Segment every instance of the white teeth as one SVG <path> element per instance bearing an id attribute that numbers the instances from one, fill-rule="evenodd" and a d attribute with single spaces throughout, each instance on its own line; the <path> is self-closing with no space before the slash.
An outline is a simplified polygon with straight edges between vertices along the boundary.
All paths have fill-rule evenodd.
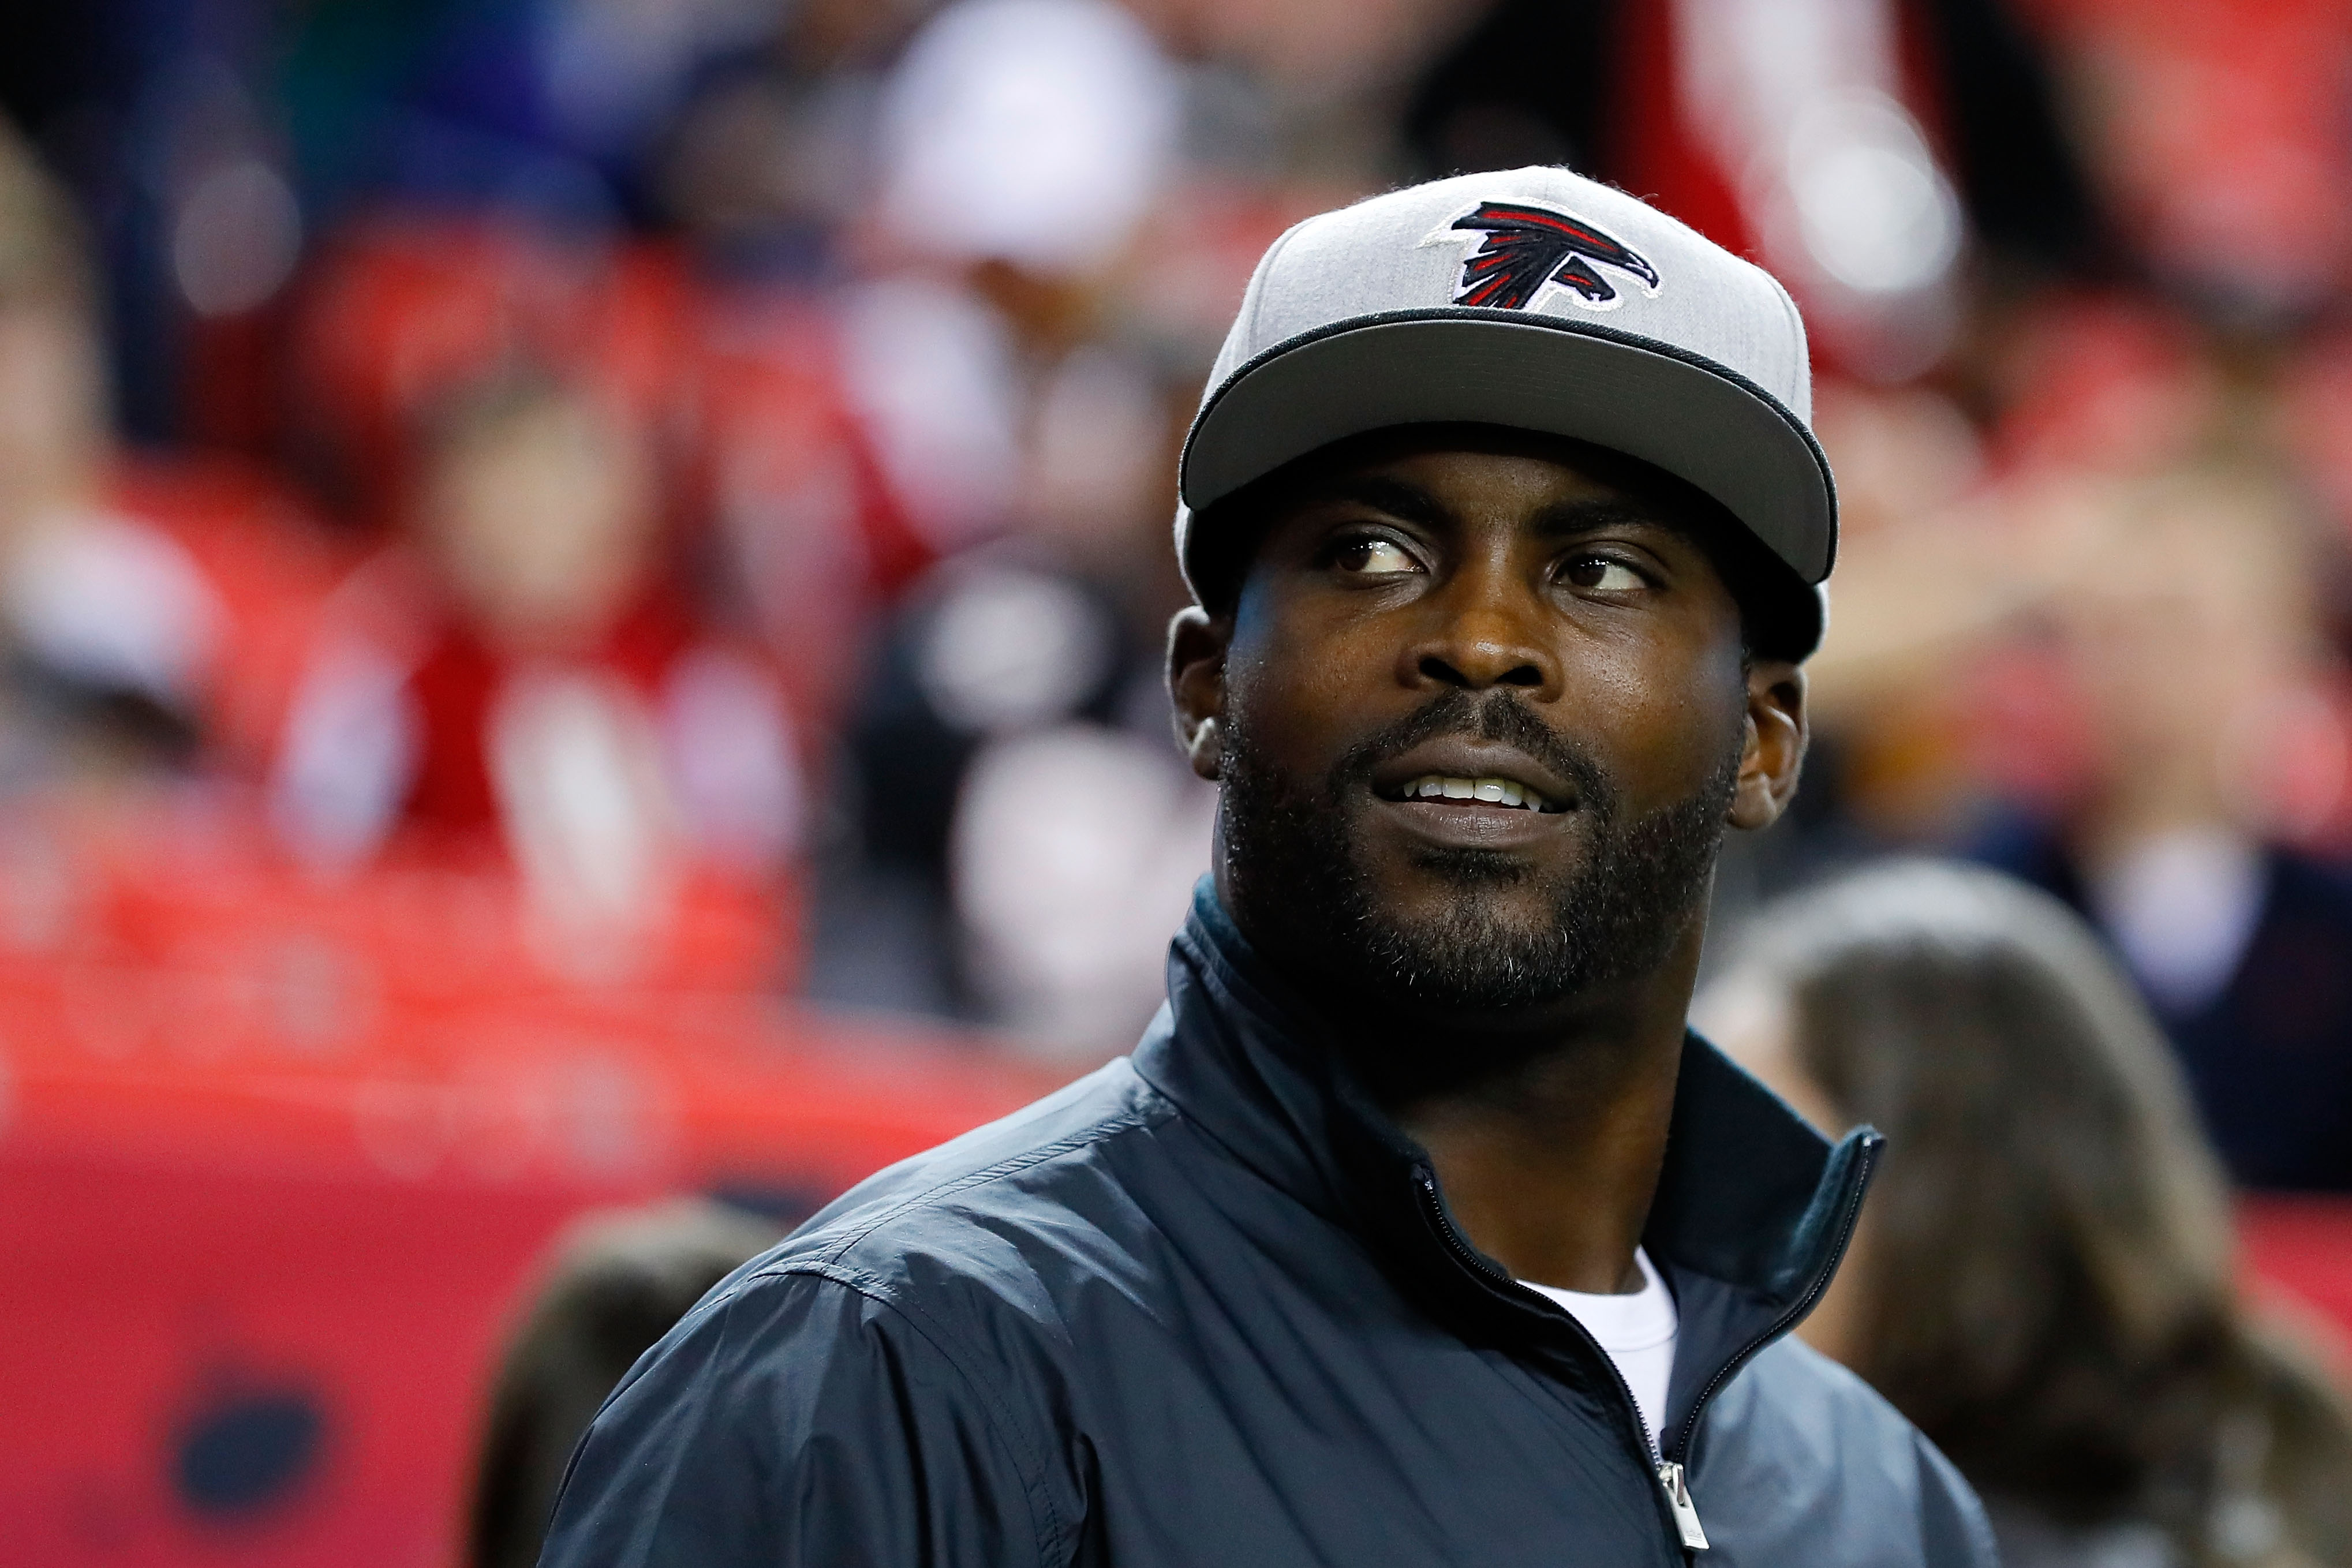
<path id="1" fill-rule="evenodd" d="M 1509 779 L 1490 777 L 1478 779 L 1430 775 L 1416 779 L 1404 785 L 1401 792 L 1406 800 L 1470 800 L 1541 811 L 1544 808 L 1543 798 L 1536 791 Z"/>

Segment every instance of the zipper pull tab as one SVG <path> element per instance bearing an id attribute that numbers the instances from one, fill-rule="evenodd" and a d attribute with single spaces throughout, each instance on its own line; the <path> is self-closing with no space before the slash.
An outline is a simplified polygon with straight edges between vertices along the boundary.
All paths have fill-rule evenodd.
<path id="1" fill-rule="evenodd" d="M 1707 1551 L 1709 1545 L 1694 1502 L 1687 1489 L 1684 1466 L 1680 1462 L 1664 1461 L 1658 1465 L 1657 1474 L 1670 1504 L 1684 1549 L 1695 1551 Z"/>

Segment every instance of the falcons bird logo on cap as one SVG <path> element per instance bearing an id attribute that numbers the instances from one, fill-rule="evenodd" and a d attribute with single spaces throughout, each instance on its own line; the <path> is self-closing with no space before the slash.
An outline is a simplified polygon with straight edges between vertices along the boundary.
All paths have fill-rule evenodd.
<path id="1" fill-rule="evenodd" d="M 1619 300 L 1617 290 L 1595 267 L 1600 263 L 1633 275 L 1655 294 L 1660 283 L 1658 273 L 1643 256 L 1593 225 L 1564 213 L 1528 204 L 1487 201 L 1450 225 L 1451 230 L 1482 232 L 1487 236 L 1464 262 L 1455 304 L 1511 309 L 1525 308 L 1547 282 L 1556 282 L 1574 291 L 1590 307 L 1607 308 Z"/>

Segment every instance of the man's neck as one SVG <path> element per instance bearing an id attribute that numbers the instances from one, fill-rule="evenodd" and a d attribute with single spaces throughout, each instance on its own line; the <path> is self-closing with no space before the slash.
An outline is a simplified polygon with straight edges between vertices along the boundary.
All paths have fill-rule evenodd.
<path id="1" fill-rule="evenodd" d="M 1427 1149 L 1454 1218 L 1470 1241 L 1523 1281 L 1594 1294 L 1640 1289 L 1641 1276 L 1633 1257 L 1657 1186 L 1672 1112 L 1702 925 L 1697 923 L 1658 970 L 1616 987 L 1551 1021 L 1551 1039 L 1538 1049 L 1503 1052 L 1510 1065 L 1465 1082 L 1393 1101 L 1387 1107 L 1404 1131 Z M 1475 1051 L 1472 1040 L 1441 1027 L 1421 1049 L 1451 1053 L 1447 1034 Z"/>

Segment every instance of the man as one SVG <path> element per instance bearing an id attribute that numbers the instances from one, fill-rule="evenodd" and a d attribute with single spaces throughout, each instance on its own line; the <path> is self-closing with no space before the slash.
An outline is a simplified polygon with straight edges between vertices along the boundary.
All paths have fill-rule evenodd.
<path id="1" fill-rule="evenodd" d="M 1769 824 L 1794 789 L 1805 734 L 1800 660 L 1817 641 L 1834 527 L 1829 475 L 1806 429 L 1807 356 L 1796 312 L 1772 280 L 1629 197 L 1552 168 L 1402 190 L 1299 225 L 1261 262 L 1185 450 L 1178 549 L 1201 602 L 1173 627 L 1170 676 L 1184 747 L 1223 792 L 1215 871 L 1171 951 L 1169 1006 L 1133 1054 L 1029 1110 L 866 1182 L 713 1292 L 614 1394 L 577 1454 L 544 1562 L 560 1568 L 613 1564 L 1260 1564 L 1597 1563 L 1989 1564 L 1979 1510 L 1947 1462 L 1859 1382 L 1784 1336 L 1824 1289 L 1855 1219 L 1879 1140 L 1863 1131 L 1834 1148 L 1684 1026 L 1720 833 Z"/>

